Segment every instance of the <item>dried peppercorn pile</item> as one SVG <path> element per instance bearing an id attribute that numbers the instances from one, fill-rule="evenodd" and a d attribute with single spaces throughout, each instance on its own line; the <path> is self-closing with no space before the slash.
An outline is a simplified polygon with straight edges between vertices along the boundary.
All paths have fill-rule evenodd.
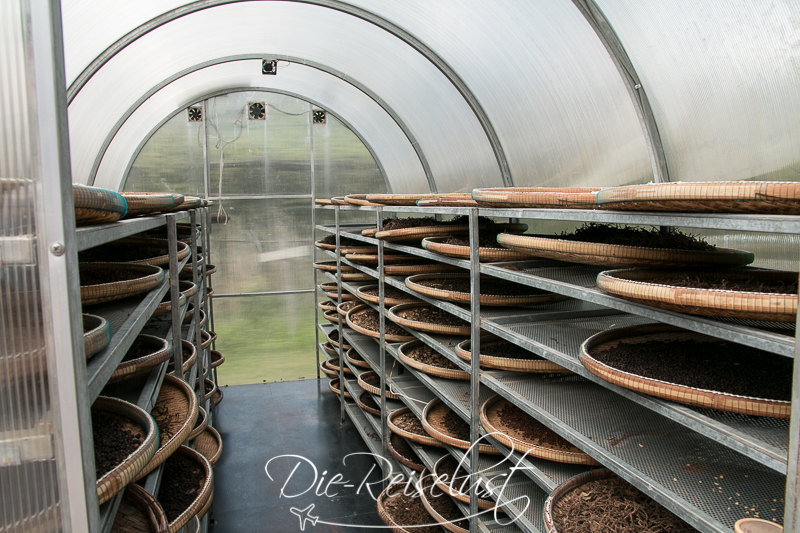
<path id="1" fill-rule="evenodd" d="M 547 293 L 546 291 L 495 278 L 481 278 L 480 285 L 480 292 L 485 295 L 508 296 L 523 296 L 541 294 Z M 418 284 L 429 287 L 442 290 L 464 293 L 470 293 L 471 289 L 471 283 L 469 277 L 463 278 L 440 278 L 426 279 L 417 281 Z"/>
<path id="2" fill-rule="evenodd" d="M 406 293 L 394 287 L 386 286 L 384 288 L 384 297 L 387 298 L 405 300 L 411 300 L 414 298 Z M 362 292 L 367 295 L 378 297 L 379 295 L 379 287 L 372 287 L 374 288 L 363 289 Z"/>
<path id="3" fill-rule="evenodd" d="M 373 309 L 369 309 L 362 312 L 358 312 L 350 316 L 350 320 L 357 325 L 367 330 L 376 332 L 380 331 L 380 320 L 379 313 Z M 386 335 L 405 336 L 409 336 L 409 333 L 398 325 L 387 320 L 385 323 L 385 331 Z"/>
<path id="4" fill-rule="evenodd" d="M 158 350 L 152 342 L 146 341 L 140 338 L 136 338 L 131 346 L 131 347 L 122 359 L 123 362 L 140 358 L 152 354 Z"/>
<path id="5" fill-rule="evenodd" d="M 340 237 L 340 246 L 366 246 L 366 244 L 360 241 L 353 239 L 345 237 Z M 318 241 L 322 244 L 329 245 L 336 245 L 336 234 L 331 234 Z"/>
<path id="6" fill-rule="evenodd" d="M 127 262 L 143 260 L 165 255 L 169 252 L 166 247 L 157 245 L 149 246 L 134 245 L 126 243 L 108 243 L 90 249 L 79 252 L 79 262 Z"/>
<path id="7" fill-rule="evenodd" d="M 480 347 L 481 355 L 494 357 L 515 359 L 536 360 L 543 360 L 542 357 L 505 340 L 481 343 Z"/>
<path id="8" fill-rule="evenodd" d="M 415 492 L 411 495 L 406 495 L 403 489 L 404 485 L 389 491 L 388 497 L 383 500 L 384 507 L 389 515 L 395 523 L 401 526 L 418 526 L 427 525 L 424 527 L 415 527 L 410 530 L 419 533 L 445 533 L 448 531 L 437 525 L 430 526 L 425 524 L 432 524 L 434 520 L 427 511 L 419 495 Z M 411 493 L 410 488 L 407 492 Z"/>
<path id="9" fill-rule="evenodd" d="M 417 307 L 410 309 L 406 309 L 396 312 L 400 317 L 413 321 L 446 326 L 463 327 L 468 327 L 469 323 L 443 310 L 436 307 L 431 306 L 429 307 Z"/>
<path id="10" fill-rule="evenodd" d="M 679 287 L 702 289 L 783 294 L 798 294 L 798 278 L 796 273 L 789 275 L 786 280 L 767 280 L 755 278 L 745 279 L 727 279 L 724 274 L 712 275 L 701 273 L 681 273 L 677 274 L 668 274 L 648 279 L 646 283 L 660 284 Z"/>
<path id="11" fill-rule="evenodd" d="M 442 423 L 446 431 L 447 435 L 463 441 L 470 441 L 470 428 L 469 424 L 453 411 L 449 410 L 442 419 Z"/>
<path id="12" fill-rule="evenodd" d="M 441 368 L 457 370 L 458 366 L 427 345 L 422 344 L 413 347 L 410 349 L 404 349 L 404 355 L 421 363 Z"/>
<path id="13" fill-rule="evenodd" d="M 143 432 L 135 432 L 125 428 L 122 417 L 104 412 L 92 411 L 92 427 L 94 443 L 95 463 L 97 480 L 121 463 L 141 445 L 144 439 Z"/>
<path id="14" fill-rule="evenodd" d="M 80 269 L 80 282 L 82 286 L 94 285 L 132 280 L 144 277 L 145 273 L 137 271 L 120 269 L 96 269 Z"/>
<path id="15" fill-rule="evenodd" d="M 567 441 L 513 404 L 508 403 L 501 408 L 498 414 L 501 424 L 505 427 L 518 432 L 524 441 L 543 447 L 553 449 L 565 451 L 576 451 L 577 449 Z"/>
<path id="16" fill-rule="evenodd" d="M 372 394 L 367 391 L 365 391 L 360 394 L 359 398 L 362 403 L 367 407 L 376 410 L 380 411 L 380 407 L 374 398 Z"/>
<path id="17" fill-rule="evenodd" d="M 645 342 L 631 343 L 624 342 L 604 350 L 590 353 L 593 358 L 611 367 L 633 374 L 670 383 L 682 384 L 689 387 L 751 397 L 790 401 L 792 388 L 792 359 L 742 345 L 725 341 L 699 342 L 692 340 L 669 341 L 649 340 Z"/>
<path id="18" fill-rule="evenodd" d="M 413 413 L 408 412 L 396 416 L 392 419 L 392 423 L 399 428 L 409 433 L 426 436 L 429 436 L 425 430 L 421 422 Z"/>
<path id="19" fill-rule="evenodd" d="M 553 518 L 559 533 L 594 533 L 602 531 L 612 531 L 616 533 L 688 533 L 696 531 L 659 504 L 622 479 L 616 477 L 594 481 L 578 486 L 565 494 L 556 503 L 553 510 Z"/>
<path id="20" fill-rule="evenodd" d="M 202 488 L 205 476 L 205 472 L 199 464 L 182 454 L 178 453 L 172 456 L 164 463 L 161 484 L 157 500 L 162 506 L 169 521 L 173 521 L 193 503 Z"/>
<path id="21" fill-rule="evenodd" d="M 391 446 L 399 455 L 411 462 L 419 465 L 419 458 L 408 443 L 402 436 L 392 433 L 390 437 Z"/>
<path id="22" fill-rule="evenodd" d="M 184 418 L 181 413 L 169 410 L 169 401 L 164 400 L 156 403 L 151 413 L 159 429 L 160 437 L 162 443 L 166 443 L 174 434 L 175 430 L 179 429 Z"/>
<path id="23" fill-rule="evenodd" d="M 469 529 L 469 522 L 465 519 L 463 514 L 450 496 L 434 485 L 433 480 L 431 476 L 425 476 L 422 480 L 422 487 L 428 502 L 439 516 L 461 528 L 465 529 Z"/>
<path id="24" fill-rule="evenodd" d="M 694 251 L 713 251 L 715 247 L 692 235 L 688 235 L 674 228 L 663 229 L 654 227 L 650 229 L 636 227 L 620 226 L 612 224 L 588 223 L 571 232 L 563 232 L 559 235 L 551 236 L 557 239 L 573 241 L 654 248 L 675 249 Z"/>

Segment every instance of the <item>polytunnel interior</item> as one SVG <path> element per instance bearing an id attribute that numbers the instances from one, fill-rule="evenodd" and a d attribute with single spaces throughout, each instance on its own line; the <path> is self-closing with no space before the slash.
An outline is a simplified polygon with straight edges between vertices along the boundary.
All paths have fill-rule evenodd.
<path id="1" fill-rule="evenodd" d="M 515 522 L 483 516 L 446 530 L 492 533 L 554 533 L 544 499 L 573 477 L 604 466 L 672 513 L 687 531 L 729 533 L 744 515 L 797 528 L 800 438 L 790 407 L 800 387 L 790 386 L 789 399 L 765 413 L 735 407 L 762 396 L 737 395 L 720 414 L 704 402 L 705 388 L 680 405 L 619 378 L 606 384 L 588 366 L 588 338 L 596 333 L 661 322 L 784 358 L 799 357 L 794 316 L 779 324 L 757 318 L 685 318 L 677 306 L 645 311 L 636 295 L 621 303 L 599 290 L 602 261 L 571 269 L 530 254 L 483 265 L 478 203 L 437 208 L 318 205 L 351 194 L 439 195 L 494 188 L 582 188 L 580 194 L 629 185 L 683 183 L 724 191 L 730 182 L 766 182 L 772 187 L 800 182 L 800 9 L 794 0 L 674 0 L 659 3 L 630 0 L 194 0 L 52 0 L 9 0 L 1 9 L 3 159 L 0 164 L 0 287 L 17 282 L 24 305 L 5 295 L 0 324 L 6 350 L 48 354 L 24 371 L 43 375 L 30 390 L 11 386 L 17 367 L 0 365 L 0 533 L 50 531 L 114 532 L 117 509 L 135 479 L 122 477 L 102 488 L 91 468 L 94 399 L 112 393 L 118 370 L 92 359 L 76 361 L 80 310 L 79 264 L 103 238 L 61 215 L 70 184 L 49 188 L 48 176 L 120 193 L 172 193 L 211 202 L 197 221 L 203 228 L 188 260 L 215 274 L 200 288 L 205 312 L 184 316 L 173 275 L 160 294 L 169 313 L 160 325 L 134 316 L 144 307 L 116 311 L 112 337 L 152 328 L 179 344 L 186 328 L 208 363 L 199 324 L 226 365 L 204 369 L 214 385 L 212 396 L 198 373 L 193 396 L 226 449 L 203 509 L 191 509 L 201 531 L 367 531 L 388 524 L 387 510 L 361 494 L 329 497 L 321 478 L 340 469 L 374 483 L 383 466 L 359 455 L 376 454 L 414 480 L 421 476 L 391 448 L 390 435 L 408 437 L 389 420 L 403 407 L 423 426 L 408 462 L 435 471 L 448 453 L 473 470 L 487 466 L 488 453 L 468 454 L 427 427 L 436 404 L 445 405 L 473 445 L 480 437 L 503 454 L 505 442 L 490 435 L 489 407 L 495 396 L 584 455 L 552 465 L 551 456 L 521 457 L 512 438 L 510 455 L 526 469 L 488 467 L 481 478 L 487 499 Z M 799 271 L 800 217 L 781 214 L 614 214 L 585 215 L 561 204 L 546 214 L 496 202 L 485 215 L 531 236 L 561 234 L 598 222 L 627 223 L 665 235 L 677 230 L 732 254 L 750 252 L 753 270 Z M 396 294 L 422 298 L 404 276 L 386 274 L 394 253 L 416 256 L 422 276 L 432 264 L 469 277 L 464 299 L 425 303 L 461 325 L 460 333 L 410 333 L 444 363 L 428 376 L 387 337 L 390 311 L 378 312 L 379 348 L 365 333 L 330 342 L 351 320 L 320 303 L 362 300 L 359 283 L 345 283 L 343 266 Z M 464 215 L 468 254 L 443 258 L 425 244 L 384 241 L 366 231 L 394 219 L 431 215 L 431 227 Z M 557 295 L 554 301 L 488 309 L 479 288 L 493 277 Z M 471 359 L 469 346 L 507 342 L 543 361 L 538 367 Z M 322 237 L 347 233 L 369 258 L 363 264 L 320 246 Z M 169 371 L 164 361 L 140 386 L 153 410 Z M 286 490 L 309 481 L 290 458 L 316 462 L 311 490 L 291 497 Z M 157 497 L 164 466 L 138 483 Z M 458 518 L 480 510 L 468 497 L 454 500 Z M 46 412 L 34 433 L 14 433 L 38 411 Z M 321 375 L 338 356 L 339 390 Z M 156 531 L 195 531 L 193 521 L 176 521 Z M 360 379 L 365 368 L 380 374 L 374 393 Z M 362 393 L 377 402 L 377 419 L 360 403 Z M 341 294 L 326 292 L 318 285 L 337 277 Z M 502 472 L 515 482 L 499 487 L 488 474 Z M 166 453 L 162 436 L 144 465 Z M 20 262 L 49 275 L 10 272 Z M 20 176 L 37 185 L 32 193 L 21 193 Z M 332 273 L 310 268 L 333 260 Z M 377 288 L 375 310 L 388 296 Z M 263 462 L 281 453 L 271 472 Z"/>

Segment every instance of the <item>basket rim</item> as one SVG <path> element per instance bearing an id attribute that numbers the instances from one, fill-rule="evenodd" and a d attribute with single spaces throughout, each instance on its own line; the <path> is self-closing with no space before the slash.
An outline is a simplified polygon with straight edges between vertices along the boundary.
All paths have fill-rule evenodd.
<path id="1" fill-rule="evenodd" d="M 318 270 L 336 272 L 337 268 L 336 261 L 318 261 L 313 263 L 313 267 Z M 342 273 L 355 273 L 360 272 L 353 267 L 348 265 L 342 264 L 341 269 Z"/>
<path id="2" fill-rule="evenodd" d="M 207 426 L 206 429 L 201 432 L 196 436 L 199 437 L 203 435 L 203 434 L 208 433 L 216 443 L 216 449 L 211 457 L 206 457 L 213 468 L 221 455 L 223 447 L 223 443 L 220 435 L 217 429 L 212 426 Z M 197 449 L 197 442 L 195 439 L 195 449 Z M 200 453 L 205 456 L 206 455 L 198 450 L 196 450 Z"/>
<path id="3" fill-rule="evenodd" d="M 370 202 L 366 200 L 367 194 L 352 194 L 350 195 L 346 195 L 344 198 L 347 203 L 354 205 L 378 206 L 382 206 L 385 204 Z"/>
<path id="4" fill-rule="evenodd" d="M 200 425 L 194 428 L 189 435 L 186 440 L 190 442 L 200 434 L 208 425 L 208 419 L 207 414 L 205 410 L 202 406 L 198 406 L 198 418 L 202 417 L 202 421 Z"/>
<path id="5" fill-rule="evenodd" d="M 547 497 L 544 503 L 543 510 L 543 517 L 546 529 L 546 533 L 559 533 L 552 518 L 552 512 L 554 505 L 558 502 L 559 498 L 572 489 L 589 482 L 608 478 L 614 476 L 613 472 L 607 468 L 600 468 L 584 472 L 572 477 L 555 488 Z"/>
<path id="6" fill-rule="evenodd" d="M 370 392 L 364 389 L 355 399 L 356 403 L 364 410 L 369 413 L 377 416 L 381 416 L 381 411 L 370 407 L 366 406 L 361 398 L 365 394 L 372 396 Z"/>
<path id="7" fill-rule="evenodd" d="M 340 381 L 338 377 L 337 378 L 329 380 L 328 385 L 329 389 L 333 392 L 338 396 L 341 392 Z M 344 392 L 344 397 L 348 399 L 353 399 L 349 392 L 346 389 Z"/>
<path id="8" fill-rule="evenodd" d="M 114 383 L 140 375 L 144 373 L 148 372 L 168 359 L 173 355 L 173 345 L 166 339 L 152 335 L 141 333 L 136 338 L 136 340 L 143 340 L 153 345 L 160 344 L 158 349 L 144 356 L 132 360 L 120 362 L 106 383 Z"/>
<path id="9" fill-rule="evenodd" d="M 156 498 L 136 483 L 129 483 L 126 487 L 124 498 L 128 500 L 148 521 L 151 528 L 155 528 L 155 533 L 168 533 L 168 521 L 165 513 L 161 505 Z M 122 518 L 119 513 L 116 518 Z M 117 529 L 112 527 L 113 530 Z"/>
<path id="10" fill-rule="evenodd" d="M 471 196 L 473 200 L 487 204 L 493 205 L 497 204 L 527 207 L 571 208 L 586 208 L 598 206 L 598 194 L 602 188 L 598 187 L 500 187 L 496 188 L 474 188 Z M 535 199 L 526 199 L 527 195 L 535 196 Z"/>
<path id="11" fill-rule="evenodd" d="M 120 244 L 143 245 L 147 244 L 156 245 L 164 249 L 165 253 L 147 258 L 130 261 L 93 261 L 80 264 L 97 263 L 105 264 L 112 263 L 161 266 L 168 265 L 169 261 L 169 241 L 165 239 L 146 237 L 129 236 L 105 244 Z M 176 240 L 178 261 L 185 259 L 190 253 L 189 245 L 180 240 Z"/>
<path id="12" fill-rule="evenodd" d="M 377 239 L 391 241 L 396 239 L 401 240 L 431 237 L 469 232 L 469 224 L 438 224 L 440 225 L 411 227 L 389 230 L 377 230 L 374 236 Z M 526 231 L 528 228 L 528 224 L 518 223 L 497 223 L 492 226 L 501 231 Z"/>
<path id="13" fill-rule="evenodd" d="M 496 369 L 520 372 L 555 373 L 573 373 L 569 370 L 544 358 L 535 360 L 522 360 L 513 358 L 509 358 L 480 354 L 480 364 L 492 369 Z M 466 339 L 456 345 L 455 350 L 456 355 L 467 362 L 471 361 L 471 339 Z M 481 337 L 481 347 L 485 344 L 492 344 L 496 342 L 510 342 L 491 334 L 487 334 Z M 470 350 L 465 347 L 470 345 Z"/>
<path id="14" fill-rule="evenodd" d="M 469 533 L 467 530 L 458 526 L 454 523 L 447 520 L 435 510 L 428 500 L 424 490 L 421 484 L 426 475 L 431 476 L 430 472 L 426 468 L 420 475 L 420 488 L 419 492 L 420 498 L 425 508 L 432 518 L 437 522 L 439 526 L 444 528 L 454 533 Z M 445 497 L 450 496 L 449 491 L 443 491 Z M 433 487 L 439 488 L 434 479 Z M 465 519 L 463 517 L 459 520 Z"/>
<path id="15" fill-rule="evenodd" d="M 216 350 L 210 350 L 210 366 L 212 369 L 217 367 L 221 365 L 225 362 L 225 357 L 220 351 Z M 215 358 L 215 353 L 219 357 Z"/>
<path id="16" fill-rule="evenodd" d="M 412 433 L 399 427 L 393 423 L 392 419 L 406 413 L 410 413 L 416 417 L 416 415 L 407 407 L 403 407 L 389 413 L 387 417 L 387 424 L 391 432 L 395 433 L 414 442 L 416 442 L 420 444 L 444 448 L 444 444 L 426 433 L 425 435 Z"/>
<path id="17" fill-rule="evenodd" d="M 357 296 L 361 299 L 374 304 L 379 304 L 379 297 L 367 294 L 363 290 L 379 288 L 379 284 L 370 284 L 358 287 L 357 292 Z M 402 300 L 394 298 L 384 298 L 384 304 L 393 306 L 408 303 L 422 302 L 409 294 L 409 298 L 413 298 L 413 300 Z"/>
<path id="18" fill-rule="evenodd" d="M 421 294 L 437 299 L 459 303 L 470 303 L 472 294 L 451 290 L 436 289 L 417 283 L 423 279 L 451 278 L 462 279 L 468 279 L 471 273 L 438 273 L 436 274 L 418 274 L 410 276 L 405 279 L 405 285 L 412 290 Z M 480 292 L 480 304 L 486 306 L 515 306 L 533 304 L 541 304 L 551 302 L 560 301 L 567 298 L 559 294 L 543 291 L 539 294 L 516 296 L 505 296 Z"/>
<path id="19" fill-rule="evenodd" d="M 442 481 L 437 471 L 445 461 L 450 460 L 459 461 L 449 453 L 447 453 L 437 460 L 433 469 L 432 478 L 438 488 L 452 497 L 464 503 L 469 503 L 469 494 L 453 491 L 451 491 L 446 482 Z M 478 503 L 479 509 L 484 510 L 497 508 L 497 510 L 504 513 L 503 509 L 498 505 L 496 506 L 494 501 L 479 498 Z M 457 496 L 453 494 L 459 494 Z"/>
<path id="20" fill-rule="evenodd" d="M 419 340 L 406 342 L 398 348 L 398 354 L 401 362 L 424 373 L 448 379 L 469 380 L 471 374 L 459 369 L 448 369 L 422 363 L 406 355 L 404 350 L 412 345 L 423 345 L 427 346 L 423 341 Z"/>
<path id="21" fill-rule="evenodd" d="M 358 360 L 351 357 L 350 353 L 356 350 L 353 348 L 351 348 L 345 352 L 345 359 L 351 364 L 358 367 L 363 368 L 372 369 L 371 365 L 367 361 L 363 360 Z M 337 354 L 338 356 L 338 351 Z"/>
<path id="22" fill-rule="evenodd" d="M 195 450 L 184 445 L 180 445 L 175 452 L 185 455 L 189 455 L 192 459 L 201 464 L 205 472 L 205 476 L 204 483 L 195 499 L 176 519 L 169 523 L 170 533 L 176 533 L 190 521 L 212 496 L 213 492 L 213 470 L 211 464 L 205 456 Z"/>
<path id="23" fill-rule="evenodd" d="M 747 414 L 751 416 L 765 416 L 775 418 L 790 418 L 791 401 L 745 396 L 673 383 L 619 370 L 596 359 L 590 353 L 591 349 L 604 342 L 642 337 L 662 333 L 682 333 L 688 335 L 704 336 L 702 334 L 686 330 L 669 324 L 657 323 L 653 324 L 643 324 L 605 330 L 592 335 L 580 345 L 580 361 L 591 373 L 606 381 L 636 392 L 681 404 L 728 412 Z M 717 401 L 722 401 L 727 399 L 750 406 L 774 406 L 781 409 L 779 416 L 758 414 L 759 408 L 749 408 L 745 411 L 724 409 L 717 405 Z M 638 388 L 633 388 L 626 383 L 625 376 L 636 378 L 643 385 L 649 385 L 658 389 L 659 394 L 648 393 Z M 687 400 L 685 391 L 696 391 L 703 394 L 711 394 L 713 399 L 710 405 L 702 402 Z M 720 342 L 718 338 L 708 337 L 708 342 Z M 597 370 L 603 370 L 603 376 Z M 722 402 L 723 407 L 728 402 Z M 635 335 L 625 335 L 631 333 Z M 675 391 L 676 386 L 679 390 Z"/>
<path id="24" fill-rule="evenodd" d="M 353 315 L 367 311 L 375 311 L 367 304 L 361 304 L 349 310 L 345 318 L 348 326 L 358 332 L 371 337 L 376 338 L 380 338 L 380 332 L 366 329 L 353 323 L 351 315 Z M 384 333 L 384 339 L 391 342 L 403 342 L 415 339 L 412 335 L 407 336 L 395 335 L 391 335 Z"/>
<path id="25" fill-rule="evenodd" d="M 449 236 L 437 236 L 435 237 L 427 237 L 422 240 L 421 244 L 424 249 L 444 256 L 458 258 L 466 259 L 470 257 L 470 246 L 448 244 L 441 242 L 449 238 Z M 491 248 L 482 246 L 478 248 L 480 261 L 508 261 L 529 259 L 532 255 L 502 247 L 498 248 Z"/>
<path id="26" fill-rule="evenodd" d="M 86 358 L 88 359 L 100 352 L 110 343 L 111 337 L 110 323 L 103 317 L 86 313 L 82 313 L 84 325 L 88 319 L 90 322 L 90 329 L 83 334 L 85 353 Z M 97 325 L 92 327 L 92 323 Z"/>
<path id="27" fill-rule="evenodd" d="M 379 375 L 373 370 L 363 372 L 357 375 L 357 381 L 359 386 L 363 389 L 377 396 L 381 396 L 381 392 L 380 388 L 371 385 L 365 382 L 363 376 L 368 375 Z M 386 389 L 386 398 L 389 399 L 398 400 L 401 398 L 394 393 Z"/>
<path id="28" fill-rule="evenodd" d="M 407 328 L 425 332 L 458 335 L 470 335 L 471 331 L 471 326 L 468 322 L 466 326 L 454 326 L 440 325 L 407 319 L 397 314 L 400 311 L 416 308 L 434 308 L 435 306 L 426 302 L 413 302 L 415 303 L 399 304 L 390 308 L 387 312 L 387 316 L 391 321 Z"/>
<path id="29" fill-rule="evenodd" d="M 431 400 L 425 407 L 423 411 L 423 416 L 421 421 L 425 430 L 435 438 L 448 445 L 461 449 L 467 450 L 473 447 L 471 443 L 446 434 L 440 431 L 429 423 L 428 419 L 432 411 L 441 405 L 452 411 L 452 409 L 438 397 Z M 502 453 L 492 446 L 488 444 L 478 444 L 478 452 L 489 455 L 502 455 Z"/>
<path id="30" fill-rule="evenodd" d="M 770 199 L 759 197 L 765 187 L 770 188 L 786 189 L 787 194 L 778 200 L 800 200 L 800 187 L 796 182 L 764 181 L 677 182 L 637 184 L 607 188 L 603 190 L 598 200 L 602 204 L 653 201 L 681 201 L 698 202 L 718 200 L 735 200 L 741 202 L 764 202 Z M 628 197 L 629 193 L 634 193 L 634 197 Z"/>
<path id="31" fill-rule="evenodd" d="M 81 302 L 85 305 L 92 305 L 120 299 L 137 294 L 148 292 L 162 283 L 165 277 L 165 271 L 158 266 L 129 263 L 79 263 L 79 269 L 100 270 L 108 269 L 115 270 L 130 270 L 142 272 L 143 276 L 129 280 L 80 286 L 81 296 Z M 96 292 L 104 293 L 110 290 L 115 292 L 113 294 L 95 295 Z M 131 287 L 141 284 L 135 290 Z"/>

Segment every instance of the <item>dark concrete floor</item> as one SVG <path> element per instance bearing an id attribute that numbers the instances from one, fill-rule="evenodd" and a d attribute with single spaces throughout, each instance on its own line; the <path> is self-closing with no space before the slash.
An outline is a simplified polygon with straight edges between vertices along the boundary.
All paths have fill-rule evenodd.
<path id="1" fill-rule="evenodd" d="M 340 425 L 340 404 L 323 379 L 224 387 L 224 399 L 217 408 L 215 425 L 223 439 L 223 454 L 216 465 L 213 509 L 214 533 L 278 532 L 287 533 L 301 531 L 300 520 L 290 509 L 303 509 L 315 504 L 309 514 L 320 518 L 316 525 L 306 521 L 305 531 L 315 533 L 363 532 L 375 530 L 356 526 L 384 525 L 377 514 L 375 501 L 366 486 L 361 486 L 366 478 L 376 498 L 380 492 L 381 471 L 369 455 L 352 456 L 343 464 L 345 455 L 370 452 L 347 415 L 345 425 Z M 330 486 L 324 496 L 325 484 L 338 473 L 343 477 L 343 484 Z M 307 459 L 281 457 L 270 462 L 268 477 L 264 467 L 271 458 L 290 454 Z M 325 479 L 321 489 L 317 489 L 320 479 Z"/>

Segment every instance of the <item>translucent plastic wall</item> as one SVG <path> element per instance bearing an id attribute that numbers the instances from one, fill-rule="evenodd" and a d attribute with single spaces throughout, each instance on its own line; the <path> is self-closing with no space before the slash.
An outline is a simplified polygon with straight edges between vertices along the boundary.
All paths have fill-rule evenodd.
<path id="1" fill-rule="evenodd" d="M 384 179 L 371 154 L 358 137 L 331 114 L 322 123 L 310 124 L 309 112 L 314 107 L 306 101 L 280 94 L 241 90 L 193 104 L 205 113 L 200 121 L 190 121 L 186 108 L 162 125 L 146 142 L 130 169 L 124 190 L 191 192 L 212 200 L 212 262 L 219 270 L 212 278 L 214 292 L 215 330 L 218 334 L 217 348 L 226 355 L 226 366 L 220 370 L 221 382 L 231 384 L 306 378 L 316 375 L 314 337 L 312 209 L 312 181 L 320 198 L 360 191 L 386 191 Z M 264 119 L 251 119 L 249 104 L 264 104 Z"/>

